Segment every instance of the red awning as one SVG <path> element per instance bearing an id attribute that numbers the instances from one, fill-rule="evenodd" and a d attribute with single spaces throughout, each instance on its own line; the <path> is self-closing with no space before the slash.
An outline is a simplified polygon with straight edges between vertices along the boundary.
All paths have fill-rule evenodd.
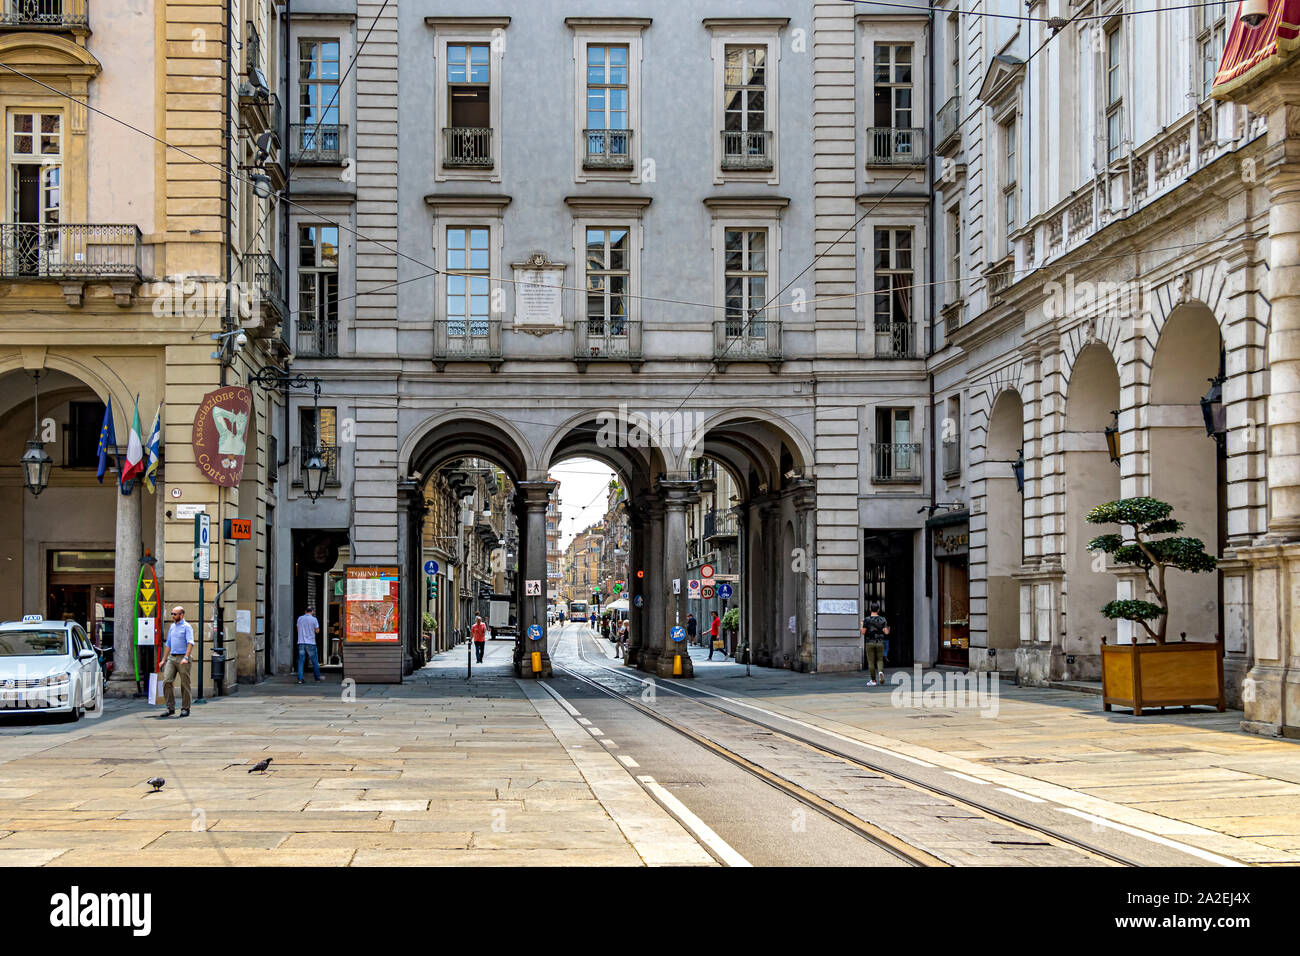
<path id="1" fill-rule="evenodd" d="M 1300 0 L 1269 0 L 1268 18 L 1256 28 L 1249 28 L 1241 21 L 1239 4 L 1213 84 L 1212 94 L 1218 98 L 1274 69 L 1287 55 L 1300 46 Z"/>

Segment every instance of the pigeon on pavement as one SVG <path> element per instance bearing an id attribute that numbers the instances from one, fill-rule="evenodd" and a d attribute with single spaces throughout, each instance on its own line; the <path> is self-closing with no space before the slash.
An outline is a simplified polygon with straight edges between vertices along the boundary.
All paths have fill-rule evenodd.
<path id="1" fill-rule="evenodd" d="M 158 792 L 164 786 L 165 782 L 164 778 L 158 777 L 153 777 L 146 782 L 154 788 L 151 792 Z"/>
<path id="2" fill-rule="evenodd" d="M 265 772 L 272 761 L 273 758 L 268 757 L 259 762 L 249 769 L 248 773 L 257 772 Z"/>

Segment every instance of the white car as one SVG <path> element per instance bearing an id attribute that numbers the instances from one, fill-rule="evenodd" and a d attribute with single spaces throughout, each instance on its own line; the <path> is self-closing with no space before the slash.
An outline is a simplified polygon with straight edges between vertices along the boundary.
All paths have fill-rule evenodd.
<path id="1" fill-rule="evenodd" d="M 30 614 L 21 621 L 0 624 L 0 713 L 60 713 L 69 721 L 77 721 L 87 709 L 97 711 L 103 706 L 103 685 L 98 656 L 80 625 L 75 622 L 46 620 Z"/>

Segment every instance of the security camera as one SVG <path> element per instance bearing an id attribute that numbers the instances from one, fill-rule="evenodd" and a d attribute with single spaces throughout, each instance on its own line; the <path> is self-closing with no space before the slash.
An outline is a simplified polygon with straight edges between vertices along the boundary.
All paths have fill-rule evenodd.
<path id="1" fill-rule="evenodd" d="M 1268 16 L 1268 0 L 1243 0 L 1241 11 L 1241 19 L 1250 28 L 1258 27 Z"/>

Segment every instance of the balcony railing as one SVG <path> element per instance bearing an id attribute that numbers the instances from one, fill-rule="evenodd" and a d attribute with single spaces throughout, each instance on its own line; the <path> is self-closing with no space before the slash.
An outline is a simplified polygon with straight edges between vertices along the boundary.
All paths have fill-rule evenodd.
<path id="1" fill-rule="evenodd" d="M 873 462 L 872 481 L 879 483 L 897 482 L 902 483 L 920 482 L 922 475 L 922 462 L 921 445 L 917 443 L 872 443 Z"/>
<path id="2" fill-rule="evenodd" d="M 318 125 L 314 123 L 291 124 L 290 163 L 298 165 L 337 165 L 342 163 L 347 142 L 347 125 L 324 123 Z"/>
<path id="3" fill-rule="evenodd" d="M 875 325 L 875 358 L 913 358 L 917 356 L 916 323 L 894 322 L 892 323 L 879 323 Z"/>
<path id="4" fill-rule="evenodd" d="M 943 477 L 948 478 L 959 476 L 961 469 L 961 445 L 955 436 L 942 441 Z"/>
<path id="5" fill-rule="evenodd" d="M 443 129 L 444 139 L 444 147 L 443 166 L 450 168 L 492 168 L 494 164 L 492 146 L 492 128 L 454 127 Z"/>
<path id="6" fill-rule="evenodd" d="M 64 30 L 88 27 L 87 0 L 3 0 L 3 11 L 0 15 L 0 28 L 22 28 L 49 31 Z"/>
<path id="7" fill-rule="evenodd" d="M 924 145 L 924 130 L 903 128 L 868 128 L 867 133 L 867 165 L 878 165 L 924 166 L 926 160 Z"/>
<path id="8" fill-rule="evenodd" d="M 142 274 L 141 232 L 135 225 L 0 223 L 0 278 L 48 278 L 55 279 L 132 278 L 138 281 Z"/>
<path id="9" fill-rule="evenodd" d="M 299 311 L 297 321 L 297 330 L 295 354 L 302 357 L 310 357 L 333 358 L 338 356 L 338 328 L 337 313 L 320 315 L 305 311 Z"/>
<path id="10" fill-rule="evenodd" d="M 448 362 L 487 362 L 497 365 L 502 361 L 501 330 L 501 319 L 467 319 L 434 319 L 434 360 L 437 370 L 442 371 Z"/>
<path id="11" fill-rule="evenodd" d="M 633 363 L 635 368 L 643 361 L 641 320 L 622 317 L 577 319 L 574 324 L 574 355 L 581 371 L 587 363 L 606 361 Z"/>
<path id="12" fill-rule="evenodd" d="M 722 169 L 738 171 L 749 170 L 771 170 L 773 166 L 772 148 L 772 133 L 768 130 L 746 131 L 737 131 L 723 130 L 722 134 Z"/>
<path id="13" fill-rule="evenodd" d="M 288 315 L 284 298 L 283 275 L 281 268 L 272 255 L 265 253 L 250 253 L 243 256 L 241 264 L 241 278 L 246 290 L 255 289 L 261 302 L 271 309 L 270 324 L 282 320 Z"/>
<path id="14" fill-rule="evenodd" d="M 325 482 L 326 486 L 337 487 L 341 485 L 339 474 L 339 447 L 334 445 L 323 445 L 316 449 L 299 445 L 294 445 L 290 456 L 291 476 L 291 481 L 294 486 L 302 486 L 305 466 L 311 455 L 313 450 L 318 450 L 323 464 L 327 467 Z"/>
<path id="15" fill-rule="evenodd" d="M 706 541 L 714 539 L 733 538 L 738 536 L 738 519 L 736 514 L 728 510 L 724 511 L 711 510 L 704 515 L 703 528 L 704 532 L 703 536 Z"/>
<path id="16" fill-rule="evenodd" d="M 586 129 L 584 133 L 586 144 L 586 153 L 583 164 L 584 169 L 603 169 L 628 170 L 633 167 L 631 148 L 632 131 L 628 130 L 596 129 Z"/>
<path id="17" fill-rule="evenodd" d="M 961 120 L 961 95 L 954 95 L 940 109 L 936 117 L 936 129 L 937 151 L 942 152 L 960 142 Z"/>
<path id="18" fill-rule="evenodd" d="M 714 361 L 722 369 L 730 362 L 762 361 L 771 362 L 774 368 L 783 361 L 781 329 L 781 321 L 762 312 L 747 319 L 734 316 L 714 321 Z"/>

